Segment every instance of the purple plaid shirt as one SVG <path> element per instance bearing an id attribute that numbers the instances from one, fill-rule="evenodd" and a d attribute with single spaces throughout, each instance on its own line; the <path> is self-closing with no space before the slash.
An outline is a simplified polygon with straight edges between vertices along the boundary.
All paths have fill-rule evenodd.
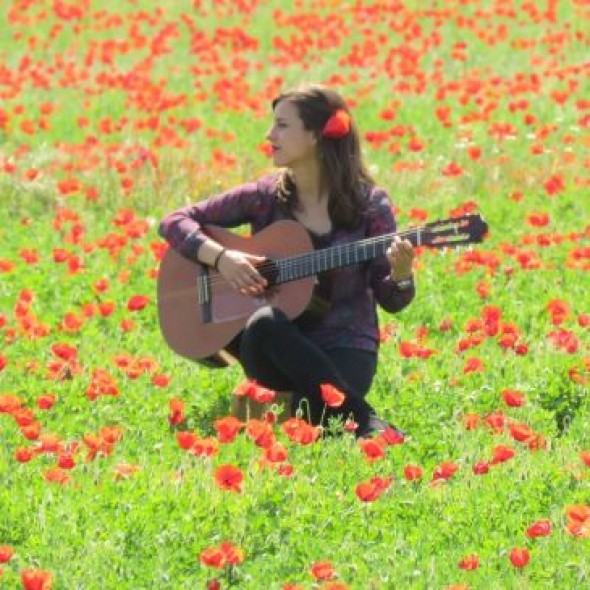
<path id="1" fill-rule="evenodd" d="M 376 351 L 379 345 L 379 333 L 375 301 L 387 312 L 396 312 L 407 306 L 415 295 L 414 287 L 403 291 L 398 290 L 389 275 L 389 264 L 384 254 L 370 261 L 319 273 L 315 294 L 330 302 L 329 309 L 318 318 L 306 313 L 295 320 L 308 337 L 324 349 L 353 348 Z M 206 238 L 200 227 L 206 223 L 228 228 L 249 224 L 253 234 L 278 220 L 287 219 L 294 220 L 293 216 L 277 199 L 277 174 L 272 174 L 217 195 L 191 206 L 184 207 L 167 215 L 160 223 L 159 233 L 172 247 L 188 259 L 196 260 L 199 247 Z M 320 235 L 309 232 L 315 249 L 330 247 L 396 231 L 396 224 L 387 193 L 382 188 L 374 187 L 369 191 L 367 211 L 362 224 L 353 230 L 333 228 L 329 233 Z"/>

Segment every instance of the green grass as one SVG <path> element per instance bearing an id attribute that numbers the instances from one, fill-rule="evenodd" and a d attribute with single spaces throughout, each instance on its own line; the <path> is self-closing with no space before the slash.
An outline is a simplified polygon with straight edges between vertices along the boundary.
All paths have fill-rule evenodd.
<path id="1" fill-rule="evenodd" d="M 0 542 L 15 549 L 14 558 L 0 566 L 0 586 L 21 589 L 20 573 L 28 567 L 52 572 L 54 589 L 204 589 L 208 580 L 219 579 L 223 588 L 329 588 L 309 573 L 314 562 L 331 561 L 343 586 L 360 590 L 445 588 L 458 583 L 474 589 L 582 588 L 589 584 L 588 539 L 574 537 L 566 529 L 568 505 L 590 506 L 589 472 L 580 454 L 590 449 L 588 315 L 588 111 L 583 64 L 586 60 L 588 11 L 579 3 L 560 3 L 554 19 L 529 16 L 523 4 L 511 16 L 493 3 L 447 3 L 435 14 L 416 1 L 390 12 L 377 3 L 304 2 L 288 9 L 275 2 L 258 2 L 251 15 L 219 2 L 162 4 L 160 17 L 152 2 L 116 3 L 103 3 L 107 15 L 121 15 L 109 29 L 97 5 L 90 6 L 79 21 L 60 20 L 44 2 L 19 9 L 21 16 L 48 14 L 31 23 L 6 20 L 15 3 L 2 8 L 7 24 L 0 32 L 0 59 L 13 81 L 0 86 L 0 269 L 10 262 L 14 269 L 0 273 L 0 393 L 18 396 L 47 433 L 74 447 L 75 465 L 65 486 L 43 479 L 58 459 L 55 453 L 44 453 L 21 465 L 14 456 L 18 449 L 39 447 L 40 442 L 27 440 L 10 413 L 0 413 Z M 425 252 L 417 260 L 417 299 L 397 317 L 380 313 L 382 325 L 396 328 L 383 346 L 370 400 L 382 415 L 410 433 L 404 445 L 388 447 L 384 459 L 369 464 L 352 436 L 333 437 L 309 446 L 293 444 L 277 426 L 274 432 L 287 448 L 294 475 L 288 478 L 260 466 L 262 451 L 243 433 L 212 457 L 195 457 L 180 448 L 175 437 L 180 429 L 215 436 L 214 421 L 230 413 L 231 392 L 244 378 L 238 366 L 214 372 L 174 355 L 165 345 L 158 328 L 152 246 L 159 243 L 156 224 L 166 212 L 269 171 L 271 166 L 259 150 L 269 123 L 272 77 L 282 77 L 275 90 L 302 80 L 327 81 L 333 74 L 343 78 L 337 86 L 354 104 L 353 112 L 363 133 L 396 129 L 382 146 L 364 140 L 366 161 L 397 206 L 400 230 L 413 222 L 412 209 L 425 209 L 429 220 L 447 217 L 453 209 L 474 201 L 490 226 L 489 240 L 471 250 L 497 260 L 497 268 L 480 264 L 458 273 L 467 251 Z M 500 348 L 496 335 L 459 354 L 469 321 L 480 319 L 489 305 L 501 309 L 501 323 L 514 325 L 529 353 L 522 355 Z M 478 413 L 482 420 L 496 411 L 542 435 L 547 446 L 537 451 L 485 426 L 466 430 L 463 415 Z M 210 67 L 211 48 L 193 55 L 187 14 L 207 41 L 222 29 L 258 40 L 258 48 L 239 51 L 218 39 L 219 70 L 195 75 L 194 67 Z M 244 550 L 244 563 L 219 571 L 199 563 L 200 552 L 226 541 Z M 60 381 L 49 378 L 56 342 L 76 346 L 79 371 Z M 109 455 L 87 460 L 87 438 L 110 425 L 123 431 Z M 232 463 L 245 473 L 241 494 L 219 489 L 214 480 L 216 467 Z M 372 503 L 361 503 L 355 487 L 377 475 L 394 477 L 391 487 Z M 119 396 L 87 397 L 94 370 L 103 368 L 116 380 Z M 149 224 L 145 235 L 129 239 L 113 219 L 124 208 Z M 402 357 L 399 345 L 428 330 L 420 344 L 437 351 L 426 360 Z M 498 444 L 514 447 L 515 457 L 475 476 L 472 465 L 491 458 Z M 288 42 L 293 34 L 306 57 L 278 66 L 276 39 Z M 179 31 L 144 71 L 151 40 L 169 24 Z M 158 365 L 133 379 L 115 361 L 123 354 Z M 143 10 L 152 16 L 138 25 L 148 43 L 124 53 L 134 17 Z M 365 55 L 362 67 L 341 64 L 355 46 L 368 48 L 378 38 L 375 55 Z M 40 88 L 26 67 L 18 84 L 18 66 L 26 56 L 47 77 L 49 89 Z M 566 328 L 578 341 L 572 353 L 556 347 L 549 334 Z M 444 462 L 455 462 L 459 469 L 445 484 L 431 486 L 434 470 Z M 168 421 L 172 398 L 186 402 L 186 422 L 173 428 Z M 551 535 L 529 540 L 525 530 L 539 518 L 552 521 Z M 570 309 L 562 325 L 553 325 L 547 304 L 562 299 Z M 520 570 L 507 557 L 513 547 L 528 547 L 532 561 Z M 52 257 L 63 248 L 84 265 L 76 274 Z M 507 407 L 500 394 L 514 388 L 526 395 L 525 407 Z M 246 84 L 235 105 L 214 92 L 220 80 L 231 90 Z M 146 309 L 130 313 L 125 304 L 135 293 L 151 296 Z M 309 19 L 276 26 L 272 13 L 279 8 L 291 16 L 306 14 Z M 59 180 L 77 178 L 82 190 L 65 196 L 58 193 Z M 423 467 L 422 481 L 406 482 L 403 469 L 410 463 Z M 111 64 L 99 58 L 107 40 L 121 42 Z M 38 410 L 35 400 L 49 392 L 58 398 L 52 410 Z M 534 211 L 550 215 L 547 227 L 532 227 L 526 219 Z M 471 553 L 479 556 L 479 569 L 465 572 L 457 564 Z M 564 189 L 552 196 L 543 186 L 554 175 L 563 179 Z M 157 111 L 158 99 L 185 96 L 183 104 Z M 83 316 L 79 330 L 62 329 L 67 313 Z M 402 74 L 400 56 L 415 51 L 416 67 Z M 442 105 L 451 107 L 451 126 L 443 127 L 435 113 Z M 512 124 L 516 137 L 499 139 L 492 126 Z M 41 104 L 54 104 L 46 129 L 39 129 Z M 159 163 L 134 166 L 141 149 L 148 150 Z M 464 374 L 467 359 L 483 360 L 484 371 Z M 236 158 L 232 165 L 215 164 L 214 148 Z M 108 300 L 116 303 L 112 315 L 101 317 L 95 306 Z M 26 316 L 18 303 L 24 289 L 34 294 Z M 80 79 L 61 88 L 67 66 L 69 62 Z M 187 134 L 180 122 L 198 117 L 202 128 Z M 129 464 L 140 468 L 126 478 L 115 477 L 117 467 Z M 109 253 L 104 241 L 116 237 L 123 242 L 119 254 Z M 110 135 L 99 130 L 104 118 L 123 126 Z M 457 178 L 441 174 L 450 161 L 464 170 Z M 48 333 L 32 338 L 25 327 L 45 325 Z M 26 264 L 22 249 L 36 250 L 40 261 Z M 558 105 L 550 92 L 570 90 L 569 99 Z M 412 135 L 426 143 L 422 152 L 409 151 Z M 452 56 L 458 42 L 466 42 L 466 60 Z M 155 373 L 171 377 L 167 388 L 152 383 Z M 152 116 L 160 120 L 156 131 L 140 127 Z M 23 133 L 21 120 L 34 121 L 35 134 Z M 481 158 L 472 161 L 466 146 L 481 147 Z M 107 276 L 111 285 L 99 294 L 93 286 Z M 386 107 L 397 111 L 393 122 L 380 118 Z M 55 227 L 65 208 L 76 217 Z M 165 141 L 167 128 L 182 142 L 177 146 Z M 527 269 L 522 255 L 533 256 L 540 264 Z M 131 191 L 121 189 L 121 178 L 133 179 Z M 99 192 L 95 201 L 84 194 L 91 186 Z M 64 28 L 53 40 L 49 34 L 57 23 Z M 528 100 L 525 110 L 513 110 L 519 100 Z M 452 319 L 450 330 L 439 329 L 444 319 Z M 83 61 L 91 49 L 96 53 L 93 63 Z M 545 153 L 535 156 L 530 148 L 541 145 Z M 107 84 L 126 77 L 128 85 Z M 84 229 L 77 241 L 71 230 Z"/>

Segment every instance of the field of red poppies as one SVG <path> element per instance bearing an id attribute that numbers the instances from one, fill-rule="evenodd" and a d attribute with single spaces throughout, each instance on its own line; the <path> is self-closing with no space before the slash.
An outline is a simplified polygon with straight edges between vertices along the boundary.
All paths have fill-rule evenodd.
<path id="1" fill-rule="evenodd" d="M 289 4 L 273 0 L 114 1 L 6 0 L 0 40 L 0 588 L 29 590 L 172 589 L 198 588 L 364 590 L 403 588 L 577 589 L 590 586 L 590 348 L 590 34 L 590 7 L 587 1 L 450 0 L 445 2 L 302 0 Z M 160 335 L 156 302 L 157 267 L 167 248 L 157 234 L 158 221 L 169 211 L 271 170 L 265 138 L 275 94 L 304 80 L 331 84 L 347 98 L 362 134 L 366 160 L 379 184 L 388 190 L 401 229 L 472 211 L 483 215 L 491 229 L 484 243 L 450 251 L 417 250 L 417 298 L 403 313 L 383 316 L 379 371 L 369 398 L 379 413 L 407 431 L 405 439 L 387 434 L 359 442 L 346 428 L 330 438 L 296 418 L 277 423 L 278 404 L 260 420 L 241 421 L 231 416 L 232 391 L 261 400 L 274 394 L 246 382 L 238 367 L 214 371 L 173 354 Z"/>

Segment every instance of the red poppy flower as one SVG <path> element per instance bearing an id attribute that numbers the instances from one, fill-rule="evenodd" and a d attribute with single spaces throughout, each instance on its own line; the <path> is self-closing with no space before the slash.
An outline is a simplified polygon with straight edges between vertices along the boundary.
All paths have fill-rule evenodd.
<path id="1" fill-rule="evenodd" d="M 37 440 L 42 430 L 42 426 L 39 422 L 35 422 L 29 425 L 20 427 L 20 430 L 24 437 L 30 440 Z"/>
<path id="2" fill-rule="evenodd" d="M 21 408 L 13 411 L 13 417 L 15 421 L 19 427 L 26 427 L 31 426 L 37 424 L 35 414 L 33 410 L 26 408 Z"/>
<path id="3" fill-rule="evenodd" d="M 463 175 L 463 170 L 458 164 L 454 162 L 450 162 L 442 171 L 442 175 L 449 177 L 457 177 Z"/>
<path id="4" fill-rule="evenodd" d="M 566 530 L 574 536 L 581 538 L 590 538 L 590 506 L 582 505 L 571 505 L 566 508 L 566 514 L 568 521 L 566 524 Z"/>
<path id="5" fill-rule="evenodd" d="M 504 389 L 501 393 L 503 399 L 506 404 L 511 407 L 520 407 L 524 405 L 526 401 L 525 397 L 523 393 L 519 391 L 510 389 Z"/>
<path id="6" fill-rule="evenodd" d="M 478 569 L 479 565 L 479 558 L 477 554 L 473 554 L 463 558 L 458 565 L 460 569 L 467 570 L 469 571 Z"/>
<path id="7" fill-rule="evenodd" d="M 463 373 L 467 374 L 475 372 L 482 372 L 486 369 L 482 360 L 476 357 L 472 357 L 467 359 L 464 366 Z"/>
<path id="8" fill-rule="evenodd" d="M 540 433 L 534 432 L 530 438 L 525 441 L 526 444 L 530 450 L 534 450 L 545 449 L 547 446 L 547 442 L 545 438 Z"/>
<path id="9" fill-rule="evenodd" d="M 433 475 L 433 479 L 436 480 L 441 479 L 446 480 L 452 477 L 456 473 L 458 469 L 458 465 L 453 462 L 443 462 L 434 469 Z"/>
<path id="10" fill-rule="evenodd" d="M 241 487 L 244 477 L 243 472 L 237 467 L 228 464 L 219 466 L 215 471 L 215 481 L 219 488 L 223 490 L 236 492 L 238 493 L 242 491 Z"/>
<path id="11" fill-rule="evenodd" d="M 284 463 L 284 464 L 279 466 L 278 473 L 280 476 L 285 477 L 290 477 L 292 476 L 295 469 L 293 466 L 288 463 Z"/>
<path id="12" fill-rule="evenodd" d="M 543 212 L 534 212 L 527 215 L 526 219 L 529 224 L 534 227 L 543 227 L 548 225 L 550 220 L 549 215 Z"/>
<path id="13" fill-rule="evenodd" d="M 359 425 L 354 421 L 350 419 L 348 419 L 344 425 L 344 429 L 346 432 L 353 433 L 356 431 Z"/>
<path id="14" fill-rule="evenodd" d="M 198 435 L 196 433 L 189 431 L 180 431 L 176 433 L 176 438 L 179 445 L 181 449 L 188 450 L 193 448 L 198 439 Z"/>
<path id="15" fill-rule="evenodd" d="M 509 430 L 511 435 L 513 439 L 522 442 L 526 442 L 534 436 L 534 432 L 531 427 L 524 423 L 519 422 L 515 422 L 509 425 Z"/>
<path id="16" fill-rule="evenodd" d="M 316 441 L 319 437 L 320 431 L 317 427 L 309 425 L 306 421 L 298 418 L 291 418 L 282 423 L 282 429 L 291 441 L 306 446 Z"/>
<path id="17" fill-rule="evenodd" d="M 43 434 L 39 436 L 38 442 L 40 443 L 40 447 L 37 450 L 38 453 L 59 454 L 65 451 L 64 447 L 63 442 L 59 437 L 52 434 Z"/>
<path id="18" fill-rule="evenodd" d="M 548 302 L 547 306 L 547 310 L 552 317 L 552 322 L 554 325 L 558 325 L 562 323 L 569 317 L 570 313 L 570 309 L 569 304 L 565 301 L 558 299 L 553 299 Z"/>
<path id="19" fill-rule="evenodd" d="M 151 381 L 155 386 L 160 387 L 167 387 L 169 384 L 171 379 L 170 376 L 162 374 L 157 374 L 152 376 Z"/>
<path id="20" fill-rule="evenodd" d="M 320 561 L 312 565 L 310 572 L 315 579 L 320 581 L 325 580 L 329 580 L 333 578 L 335 574 L 334 567 L 330 562 L 324 561 Z"/>
<path id="21" fill-rule="evenodd" d="M 117 426 L 107 426 L 100 429 L 99 434 L 102 439 L 109 444 L 114 444 L 121 440 L 123 433 L 123 429 Z"/>
<path id="22" fill-rule="evenodd" d="M 241 429 L 243 424 L 240 420 L 233 416 L 228 416 L 217 420 L 214 422 L 214 426 L 217 432 L 217 437 L 221 443 L 229 443 L 233 441 Z"/>
<path id="23" fill-rule="evenodd" d="M 184 412 L 185 406 L 185 402 L 175 398 L 169 399 L 169 408 L 170 412 L 168 418 L 170 425 L 176 426 L 184 422 L 186 418 Z"/>
<path id="24" fill-rule="evenodd" d="M 428 218 L 428 211 L 427 211 L 423 209 L 415 208 L 411 208 L 408 213 L 410 219 L 420 222 L 425 222 Z"/>
<path id="25" fill-rule="evenodd" d="M 478 146 L 471 146 L 467 149 L 467 153 L 469 157 L 473 160 L 477 160 L 481 157 L 482 151 L 482 149 Z"/>
<path id="26" fill-rule="evenodd" d="M 3 546 L 0 546 L 0 563 L 8 563 L 12 558 L 14 554 L 15 553 L 13 548 L 9 546 L 5 545 L 1 545 Z"/>
<path id="27" fill-rule="evenodd" d="M 51 409 L 54 405 L 56 400 L 56 396 L 51 394 L 45 394 L 38 397 L 36 403 L 38 408 L 43 410 L 47 410 Z"/>
<path id="28" fill-rule="evenodd" d="M 76 347 L 65 343 L 55 343 L 51 346 L 51 350 L 54 355 L 64 360 L 68 361 L 73 360 L 77 358 L 78 351 Z"/>
<path id="29" fill-rule="evenodd" d="M 516 454 L 514 450 L 510 447 L 503 445 L 497 445 L 493 450 L 493 456 L 490 464 L 494 465 L 505 462 L 513 458 Z"/>
<path id="30" fill-rule="evenodd" d="M 220 545 L 220 549 L 224 554 L 226 559 L 226 563 L 233 565 L 238 565 L 244 561 L 244 551 L 240 548 L 235 546 L 230 542 L 224 542 Z"/>
<path id="31" fill-rule="evenodd" d="M 207 548 L 202 551 L 199 558 L 200 558 L 201 563 L 207 566 L 219 569 L 221 569 L 226 565 L 227 561 L 226 556 L 222 549 L 218 547 L 210 547 L 212 548 Z"/>
<path id="32" fill-rule="evenodd" d="M 529 563 L 530 559 L 530 552 L 525 548 L 513 548 L 510 552 L 509 557 L 510 561 L 515 567 L 520 568 L 525 567 Z"/>
<path id="33" fill-rule="evenodd" d="M 272 403 L 277 395 L 275 391 L 260 386 L 254 379 L 248 379 L 237 386 L 234 392 L 234 395 L 240 397 L 245 396 L 259 403 Z"/>
<path id="34" fill-rule="evenodd" d="M 127 307 L 128 311 L 139 311 L 143 309 L 147 306 L 150 301 L 150 297 L 145 295 L 134 295 L 128 300 Z"/>
<path id="35" fill-rule="evenodd" d="M 76 463 L 72 453 L 68 452 L 64 452 L 59 454 L 58 458 L 58 462 L 57 464 L 59 468 L 67 470 L 73 469 L 76 465 Z"/>
<path id="36" fill-rule="evenodd" d="M 21 408 L 24 402 L 19 398 L 11 394 L 0 394 L 0 413 L 13 414 L 17 410 Z"/>
<path id="37" fill-rule="evenodd" d="M 538 521 L 537 521 L 531 525 L 526 529 L 526 536 L 530 538 L 534 538 L 546 536 L 551 533 L 551 522 L 547 519 L 543 519 Z"/>
<path id="38" fill-rule="evenodd" d="M 561 329 L 550 332 L 547 337 L 552 341 L 555 347 L 571 354 L 575 353 L 579 347 L 579 341 L 576 335 L 571 331 L 564 329 Z"/>
<path id="39" fill-rule="evenodd" d="M 344 402 L 346 398 L 345 394 L 333 385 L 329 383 L 322 383 L 320 386 L 322 399 L 326 404 L 327 406 L 335 408 L 336 407 L 340 407 Z"/>
<path id="40" fill-rule="evenodd" d="M 15 267 L 13 263 L 9 260 L 5 259 L 0 259 L 0 273 L 6 273 L 11 272 L 13 271 Z"/>
<path id="41" fill-rule="evenodd" d="M 210 437 L 200 438 L 197 437 L 192 448 L 191 447 L 190 452 L 196 456 L 203 457 L 211 457 L 217 455 L 219 451 L 219 444 L 218 440 L 214 437 Z"/>
<path id="42" fill-rule="evenodd" d="M 565 184 L 562 176 L 558 175 L 553 175 L 548 179 L 544 182 L 544 186 L 545 190 L 549 196 L 553 196 L 557 194 L 562 192 L 565 188 Z"/>
<path id="43" fill-rule="evenodd" d="M 371 463 L 383 459 L 385 456 L 385 449 L 386 445 L 378 437 L 373 439 L 361 439 L 358 441 L 358 445 L 363 452 L 366 460 Z"/>
<path id="44" fill-rule="evenodd" d="M 495 412 L 488 415 L 485 419 L 486 424 L 492 429 L 495 434 L 501 434 L 504 430 L 506 420 L 504 415 L 500 412 Z"/>
<path id="45" fill-rule="evenodd" d="M 266 460 L 272 463 L 280 463 L 285 462 L 288 457 L 288 450 L 282 443 L 276 442 L 269 447 L 265 449 L 265 456 Z"/>
<path id="46" fill-rule="evenodd" d="M 404 467 L 404 476 L 407 481 L 415 481 L 421 479 L 423 475 L 423 471 L 421 467 L 417 465 L 409 464 Z"/>
<path id="47" fill-rule="evenodd" d="M 355 491 L 356 494 L 359 499 L 364 502 L 372 502 L 381 496 L 390 486 L 393 480 L 392 477 L 383 478 L 379 477 L 374 477 L 368 482 L 362 482 L 357 485 Z"/>
<path id="48" fill-rule="evenodd" d="M 23 586 L 23 590 L 51 590 L 52 580 L 52 575 L 49 571 L 41 570 L 27 569 L 21 571 L 20 577 Z"/>
<path id="49" fill-rule="evenodd" d="M 393 446 L 398 445 L 404 443 L 405 439 L 404 435 L 400 432 L 389 427 L 383 431 L 379 434 L 378 439 L 387 446 Z"/>
<path id="50" fill-rule="evenodd" d="M 477 414 L 470 413 L 463 415 L 462 420 L 464 426 L 466 430 L 472 430 L 476 429 L 482 418 Z"/>
<path id="51" fill-rule="evenodd" d="M 107 317 L 111 315 L 114 311 L 116 307 L 116 303 L 112 301 L 106 301 L 98 304 L 98 308 L 99 312 L 102 317 Z"/>
<path id="52" fill-rule="evenodd" d="M 349 114 L 344 109 L 338 109 L 327 121 L 322 131 L 322 136 L 329 138 L 341 138 L 349 133 L 351 122 Z"/>
<path id="53" fill-rule="evenodd" d="M 272 390 L 258 385 L 252 389 L 249 397 L 254 401 L 261 404 L 266 404 L 271 403 L 275 400 L 276 396 L 276 391 Z"/>
<path id="54" fill-rule="evenodd" d="M 70 480 L 70 475 L 66 471 L 59 467 L 55 467 L 49 469 L 44 472 L 43 476 L 45 480 L 51 483 L 56 483 L 60 485 L 66 485 Z"/>
<path id="55" fill-rule="evenodd" d="M 14 455 L 16 460 L 20 463 L 27 463 L 32 460 L 35 454 L 34 449 L 30 448 L 20 448 L 16 450 Z"/>
<path id="56" fill-rule="evenodd" d="M 256 419 L 249 419 L 246 425 L 246 435 L 252 440 L 256 446 L 263 448 L 268 448 L 275 442 L 276 438 L 271 425 L 264 421 Z"/>
<path id="57" fill-rule="evenodd" d="M 488 473 L 490 468 L 490 463 L 486 461 L 481 461 L 474 464 L 472 470 L 475 475 L 483 475 Z"/>

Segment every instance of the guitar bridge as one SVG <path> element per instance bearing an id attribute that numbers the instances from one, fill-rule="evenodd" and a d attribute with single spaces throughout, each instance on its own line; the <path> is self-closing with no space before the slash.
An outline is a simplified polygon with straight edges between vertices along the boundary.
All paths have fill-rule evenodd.
<path id="1" fill-rule="evenodd" d="M 199 314 L 202 319 L 203 323 L 207 324 L 212 322 L 211 288 L 210 285 L 209 273 L 206 267 L 198 265 L 196 267 L 198 291 L 198 300 Z"/>

